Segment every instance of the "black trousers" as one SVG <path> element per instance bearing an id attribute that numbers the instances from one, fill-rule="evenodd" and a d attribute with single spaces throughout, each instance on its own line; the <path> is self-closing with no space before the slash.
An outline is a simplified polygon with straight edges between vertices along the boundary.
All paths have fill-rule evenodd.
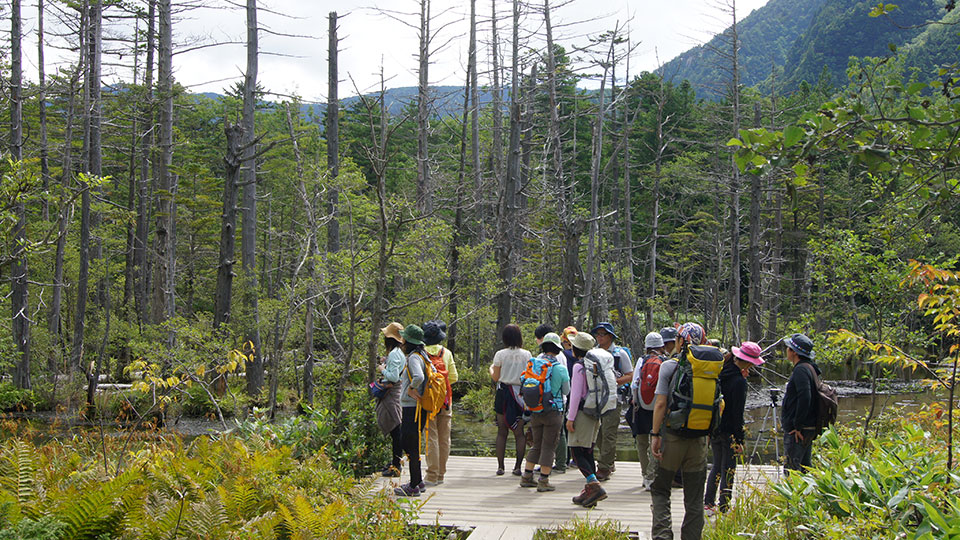
<path id="1" fill-rule="evenodd" d="M 392 450 L 392 465 L 399 470 L 400 470 L 402 463 L 402 458 L 404 450 L 402 440 L 402 423 L 396 426 L 389 434 L 391 440 Z"/>
<path id="2" fill-rule="evenodd" d="M 705 495 L 704 504 L 713 505 L 716 500 L 719 487 L 719 507 L 721 512 L 725 511 L 732 496 L 732 490 L 737 463 L 733 448 L 734 440 L 730 434 L 720 434 L 710 440 L 713 456 L 713 465 L 708 474 Z"/>
<path id="3" fill-rule="evenodd" d="M 573 458 L 577 465 L 582 475 L 586 478 L 596 473 L 596 463 L 594 457 L 594 452 L 593 447 L 588 448 L 582 447 L 570 447 Z"/>
<path id="4" fill-rule="evenodd" d="M 422 477 L 420 455 L 420 437 L 423 429 L 426 423 L 426 413 L 422 411 L 419 422 L 416 417 L 416 406 L 412 407 L 403 407 L 401 424 L 402 434 L 402 446 L 409 459 L 410 481 L 410 486 L 418 486 L 422 481 Z"/>

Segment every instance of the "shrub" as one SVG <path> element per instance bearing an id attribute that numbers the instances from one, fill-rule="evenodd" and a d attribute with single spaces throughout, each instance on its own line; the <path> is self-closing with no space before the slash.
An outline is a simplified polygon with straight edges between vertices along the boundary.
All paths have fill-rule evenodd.
<path id="1" fill-rule="evenodd" d="M 33 390 L 17 388 L 12 382 L 0 382 L 0 411 L 7 412 L 29 410 L 33 410 L 39 401 L 37 394 Z"/>
<path id="2" fill-rule="evenodd" d="M 493 408 L 495 395 L 495 391 L 490 385 L 475 388 L 467 392 L 459 402 L 460 407 L 466 412 L 474 416 L 479 420 L 483 422 L 493 421 L 495 416 Z"/>

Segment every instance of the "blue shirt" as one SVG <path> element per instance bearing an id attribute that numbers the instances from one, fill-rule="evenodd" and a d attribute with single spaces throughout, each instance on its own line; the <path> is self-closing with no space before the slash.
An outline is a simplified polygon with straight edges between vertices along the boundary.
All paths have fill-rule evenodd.
<path id="1" fill-rule="evenodd" d="M 394 347 L 389 353 L 386 360 L 385 368 L 382 374 L 384 380 L 390 382 L 395 383 L 400 382 L 400 376 L 406 362 L 406 358 L 400 347 Z"/>

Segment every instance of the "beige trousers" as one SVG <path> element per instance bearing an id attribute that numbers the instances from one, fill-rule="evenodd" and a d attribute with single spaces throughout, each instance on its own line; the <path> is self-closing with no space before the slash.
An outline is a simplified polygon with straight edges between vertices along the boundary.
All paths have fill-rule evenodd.
<path id="1" fill-rule="evenodd" d="M 436 482 L 443 480 L 450 451 L 452 411 L 451 409 L 443 409 L 428 423 L 428 434 L 426 458 L 427 467 L 425 481 Z"/>

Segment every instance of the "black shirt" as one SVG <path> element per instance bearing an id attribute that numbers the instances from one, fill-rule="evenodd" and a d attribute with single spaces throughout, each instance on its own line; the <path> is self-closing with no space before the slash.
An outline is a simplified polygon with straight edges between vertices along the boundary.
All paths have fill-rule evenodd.
<path id="1" fill-rule="evenodd" d="M 735 362 L 726 362 L 720 374 L 719 380 L 724 401 L 724 407 L 719 426 L 719 433 L 726 435 L 732 435 L 737 444 L 744 444 L 744 412 L 747 389 L 747 382 L 740 369 Z"/>
<path id="2" fill-rule="evenodd" d="M 782 407 L 782 425 L 785 434 L 794 430 L 815 427 L 817 415 L 817 402 L 814 394 L 816 390 L 815 379 L 810 369 L 803 364 L 811 364 L 818 375 L 822 372 L 814 363 L 802 357 L 794 368 L 787 384 Z"/>

